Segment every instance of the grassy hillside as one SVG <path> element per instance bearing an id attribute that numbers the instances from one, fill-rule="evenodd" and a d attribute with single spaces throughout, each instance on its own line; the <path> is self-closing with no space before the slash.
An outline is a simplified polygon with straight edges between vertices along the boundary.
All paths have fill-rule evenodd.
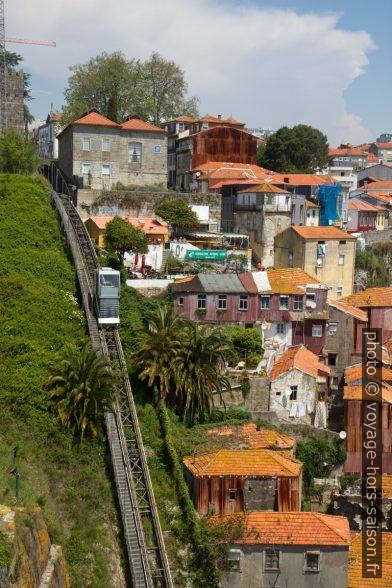
<path id="1" fill-rule="evenodd" d="M 43 507 L 52 541 L 63 546 L 74 588 L 122 586 L 122 578 L 115 509 L 110 481 L 105 469 L 105 446 L 103 441 L 83 443 L 81 447 L 74 446 L 69 436 L 61 430 L 58 420 L 48 409 L 48 398 L 44 386 L 48 376 L 48 365 L 66 342 L 79 343 L 85 336 L 84 318 L 76 299 L 76 279 L 74 270 L 64 251 L 63 243 L 55 213 L 50 206 L 47 187 L 39 177 L 0 176 L 0 314 L 1 318 L 0 341 L 0 503 L 15 505 L 15 478 L 8 473 L 12 468 L 14 447 L 19 444 L 18 467 L 21 475 L 19 504 L 28 506 L 38 504 Z"/>

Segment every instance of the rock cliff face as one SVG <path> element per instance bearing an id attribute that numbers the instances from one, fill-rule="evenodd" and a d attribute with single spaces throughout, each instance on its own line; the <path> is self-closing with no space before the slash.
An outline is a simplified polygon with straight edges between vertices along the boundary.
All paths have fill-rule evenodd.
<path id="1" fill-rule="evenodd" d="M 28 511 L 21 508 L 12 509 L 9 507 L 0 505 L 0 588 L 70 588 L 70 584 L 64 557 L 60 546 L 52 545 L 49 536 L 42 512 L 38 507 Z"/>

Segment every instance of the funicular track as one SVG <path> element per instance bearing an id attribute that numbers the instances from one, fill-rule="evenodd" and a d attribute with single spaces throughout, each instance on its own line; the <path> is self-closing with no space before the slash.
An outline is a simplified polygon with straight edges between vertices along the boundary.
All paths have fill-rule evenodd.
<path id="1" fill-rule="evenodd" d="M 138 588 L 150 587 L 173 588 L 165 546 L 161 529 L 135 406 L 118 330 L 99 329 L 94 313 L 93 302 L 93 275 L 98 266 L 98 262 L 94 247 L 83 223 L 72 201 L 72 195 L 58 169 L 52 165 L 43 171 L 54 189 L 51 193 L 52 203 L 58 212 L 61 224 L 73 257 L 79 281 L 91 342 L 94 349 L 104 354 L 109 360 L 113 370 L 118 374 L 117 394 L 112 409 L 105 411 L 105 421 L 125 540 L 133 587 Z"/>

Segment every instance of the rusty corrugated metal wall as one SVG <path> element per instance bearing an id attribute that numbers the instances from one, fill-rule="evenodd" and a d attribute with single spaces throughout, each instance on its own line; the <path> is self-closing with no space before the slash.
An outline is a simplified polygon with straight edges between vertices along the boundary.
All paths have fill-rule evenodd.
<path id="1" fill-rule="evenodd" d="M 209 161 L 257 164 L 256 152 L 257 154 L 257 138 L 243 131 L 228 127 L 220 127 L 218 126 L 196 134 L 193 137 L 192 169 Z"/>

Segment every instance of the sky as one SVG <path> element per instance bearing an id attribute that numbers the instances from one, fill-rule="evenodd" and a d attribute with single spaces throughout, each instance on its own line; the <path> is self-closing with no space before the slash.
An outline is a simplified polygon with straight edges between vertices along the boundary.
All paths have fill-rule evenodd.
<path id="1" fill-rule="evenodd" d="M 33 100 L 29 106 L 37 120 L 44 120 L 53 102 L 55 111 L 61 108 L 70 66 L 84 62 L 101 52 L 123 51 L 127 57 L 146 59 L 155 51 L 179 64 L 185 72 L 190 94 L 199 96 L 201 114 L 232 116 L 246 123 L 247 127 L 278 128 L 283 125 L 303 123 L 317 127 L 327 135 L 330 145 L 336 146 L 342 142 L 360 143 L 375 139 L 381 132 L 392 132 L 390 100 L 392 85 L 391 65 L 392 43 L 390 31 L 392 4 L 389 0 L 198 0 L 110 0 L 5 0 L 6 36 L 56 41 L 57 48 L 26 45 L 7 44 L 7 49 L 20 53 L 24 58 L 24 69 L 31 74 Z"/>

